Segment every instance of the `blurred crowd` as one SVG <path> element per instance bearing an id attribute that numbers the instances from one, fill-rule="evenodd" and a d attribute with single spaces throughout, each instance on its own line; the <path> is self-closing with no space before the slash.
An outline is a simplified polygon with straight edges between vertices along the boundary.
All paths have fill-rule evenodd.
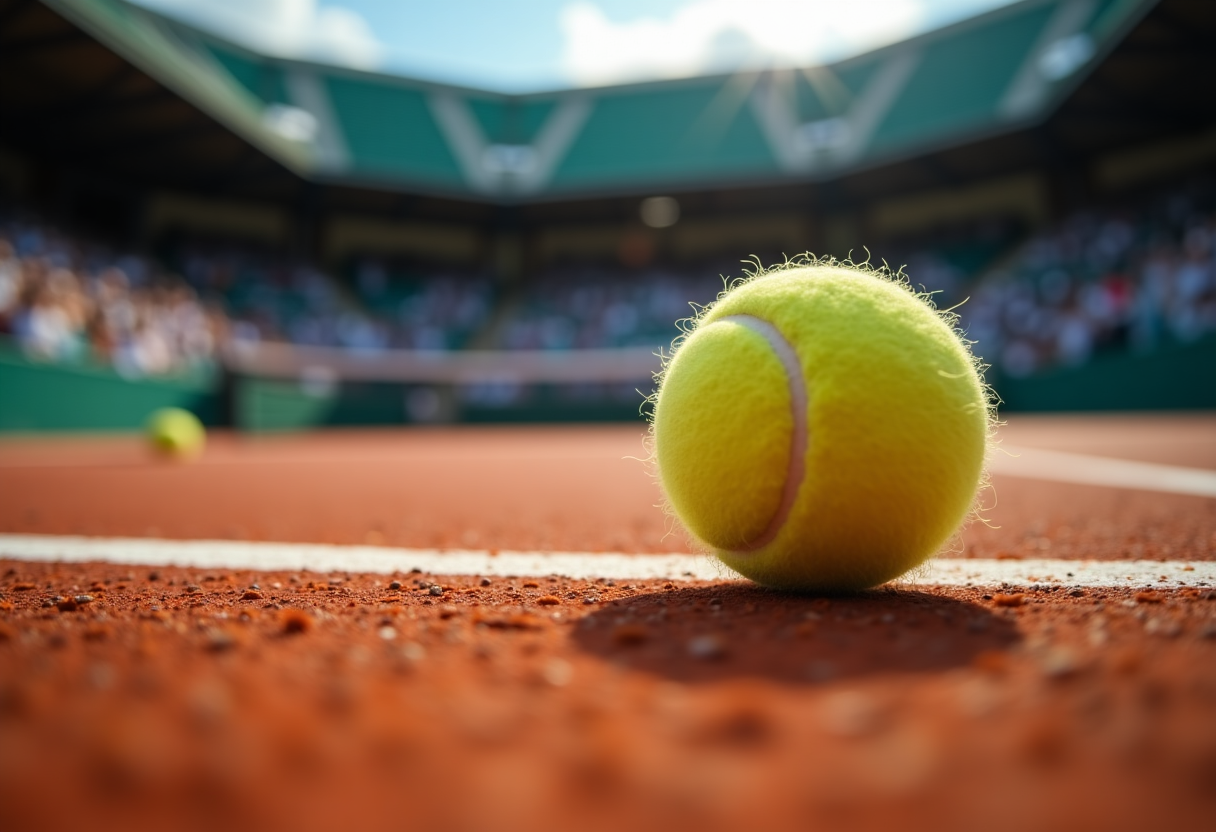
<path id="1" fill-rule="evenodd" d="M 1011 377 L 1027 376 L 1053 366 L 1080 366 L 1100 352 L 1147 352 L 1168 343 L 1190 342 L 1216 330 L 1216 210 L 1200 196 L 1177 193 L 1138 210 L 1079 213 L 1025 242 L 1005 264 L 989 272 L 979 285 L 969 291 L 970 299 L 958 309 L 969 337 L 976 341 L 976 352 Z"/>
<path id="2" fill-rule="evenodd" d="M 596 266 L 565 266 L 549 270 L 529 283 L 498 335 L 495 346 L 506 349 L 532 349 L 551 350 L 642 346 L 657 348 L 670 342 L 676 333 L 672 323 L 694 314 L 689 302 L 703 305 L 711 302 L 724 287 L 718 272 L 711 267 L 682 271 L 651 269 L 635 272 Z"/>
<path id="3" fill-rule="evenodd" d="M 109 362 L 124 375 L 135 376 L 188 372 L 214 363 L 217 346 L 227 337 L 228 320 L 219 307 L 201 301 L 197 293 L 183 281 L 162 279 L 144 258 L 115 256 L 35 225 L 14 223 L 0 227 L 0 331 L 14 337 L 28 355 L 41 360 L 71 362 L 93 357 Z"/>
<path id="4" fill-rule="evenodd" d="M 386 345 L 394 348 L 435 350 L 464 348 L 486 324 L 493 310 L 496 299 L 492 281 L 484 274 L 403 266 L 390 266 L 375 260 L 367 260 L 358 265 L 355 272 L 355 290 L 360 303 L 379 324 L 387 336 Z"/>
<path id="5" fill-rule="evenodd" d="M 128 376 L 176 374 L 212 365 L 225 344 L 266 340 L 358 350 L 483 348 L 554 350 L 623 347 L 665 348 L 677 332 L 673 323 L 713 300 L 723 287 L 722 275 L 741 275 L 739 263 L 704 263 L 696 267 L 628 269 L 617 266 L 566 264 L 549 268 L 506 297 L 485 274 L 365 261 L 356 264 L 347 282 L 336 281 L 313 268 L 239 246 L 197 246 L 181 248 L 169 274 L 147 258 L 112 253 L 33 223 L 0 222 L 0 332 L 13 338 L 31 358 L 53 361 L 103 360 Z M 913 283 L 935 292 L 939 307 L 955 306 L 978 354 L 1008 376 L 1027 376 L 1054 366 L 1080 366 L 1102 351 L 1149 351 L 1163 344 L 1190 341 L 1216 330 L 1216 202 L 1201 192 L 1176 192 L 1131 210 L 1077 213 L 1010 250 L 1008 237 L 929 246 L 899 259 Z"/>
<path id="6" fill-rule="evenodd" d="M 1189 342 L 1216 331 L 1216 199 L 1212 190 L 1193 186 L 1138 202 L 1132 208 L 1077 213 L 1012 247 L 1008 233 L 980 234 L 905 252 L 874 250 L 871 260 L 903 266 L 912 283 L 933 293 L 939 308 L 956 308 L 977 353 L 1007 376 L 1023 377 L 1058 366 L 1078 366 L 1106 352 L 1148 352 L 1168 344 Z M 637 346 L 664 347 L 677 332 L 671 323 L 692 313 L 688 303 L 708 304 L 723 287 L 719 274 L 741 275 L 739 264 L 712 264 L 694 269 L 649 269 L 640 273 L 612 267 L 570 266 L 552 269 L 531 281 L 499 330 L 495 346 L 508 349 L 559 349 Z"/>
<path id="7" fill-rule="evenodd" d="M 361 265 L 353 290 L 308 266 L 293 265 L 280 257 L 240 246 L 189 245 L 176 254 L 173 273 L 146 257 L 118 254 L 104 247 L 89 245 L 39 223 L 0 221 L 0 335 L 9 335 L 31 359 L 66 363 L 93 360 L 108 363 L 128 377 L 187 373 L 214 365 L 224 345 L 276 341 L 368 351 L 387 349 L 458 349 L 482 327 L 494 304 L 489 280 L 463 275 L 442 275 L 397 279 L 379 265 Z"/>

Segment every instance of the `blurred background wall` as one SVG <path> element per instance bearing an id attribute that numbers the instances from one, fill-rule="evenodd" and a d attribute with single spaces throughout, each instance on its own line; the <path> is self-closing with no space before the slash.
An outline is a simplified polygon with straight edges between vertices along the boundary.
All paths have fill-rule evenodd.
<path id="1" fill-rule="evenodd" d="M 277 56 L 121 0 L 0 1 L 0 431 L 132 429 L 158 404 L 186 405 L 212 424 L 267 431 L 340 424 L 639 419 L 659 353 L 680 333 L 674 322 L 714 299 L 726 280 L 805 252 L 899 267 L 960 319 L 1007 410 L 1216 408 L 1216 97 L 1203 92 L 1216 73 L 1216 5 L 1202 0 L 1023 0 L 832 64 L 744 69 L 725 74 L 514 95 Z"/>

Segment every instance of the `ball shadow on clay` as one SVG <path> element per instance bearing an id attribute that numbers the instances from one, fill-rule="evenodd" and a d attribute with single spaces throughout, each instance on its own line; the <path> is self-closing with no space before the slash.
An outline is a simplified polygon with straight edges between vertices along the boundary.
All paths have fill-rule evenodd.
<path id="1" fill-rule="evenodd" d="M 1021 639 L 1012 621 L 979 604 L 929 592 L 887 587 L 848 595 L 816 597 L 779 592 L 741 581 L 705 587 L 678 587 L 609 602 L 580 622 L 573 638 L 578 647 L 622 666 L 682 682 L 705 682 L 749 677 L 812 685 L 875 675 L 934 673 L 968 665 L 984 652 L 1007 650 Z"/>

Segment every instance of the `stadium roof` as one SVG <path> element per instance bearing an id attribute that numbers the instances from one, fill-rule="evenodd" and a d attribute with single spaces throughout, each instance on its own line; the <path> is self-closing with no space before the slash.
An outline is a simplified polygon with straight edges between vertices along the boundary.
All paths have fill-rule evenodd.
<path id="1" fill-rule="evenodd" d="M 524 95 L 509 95 L 260 55 L 182 23 L 116 0 L 41 0 L 45 5 L 214 121 L 306 180 L 504 204 L 618 194 L 821 181 L 1041 124 L 1153 6 L 1157 0 L 1027 0 L 834 65 Z M 55 45 L 56 34 L 30 33 L 15 47 L 27 51 Z M 9 2 L 0 14 L 15 17 L 23 4 Z M 80 93 L 95 105 L 99 94 Z"/>

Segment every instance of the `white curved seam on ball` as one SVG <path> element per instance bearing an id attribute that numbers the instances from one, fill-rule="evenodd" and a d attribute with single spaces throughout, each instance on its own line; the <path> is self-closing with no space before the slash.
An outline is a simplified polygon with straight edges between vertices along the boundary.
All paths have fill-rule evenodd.
<path id="1" fill-rule="evenodd" d="M 753 552 L 771 543 L 784 525 L 791 511 L 805 475 L 805 456 L 809 443 L 808 394 L 800 360 L 794 348 L 775 325 L 754 315 L 739 314 L 722 317 L 719 322 L 734 322 L 747 328 L 764 338 L 776 355 L 784 370 L 790 395 L 793 428 L 781 499 L 777 509 L 760 536 L 731 551 L 743 553 Z"/>

